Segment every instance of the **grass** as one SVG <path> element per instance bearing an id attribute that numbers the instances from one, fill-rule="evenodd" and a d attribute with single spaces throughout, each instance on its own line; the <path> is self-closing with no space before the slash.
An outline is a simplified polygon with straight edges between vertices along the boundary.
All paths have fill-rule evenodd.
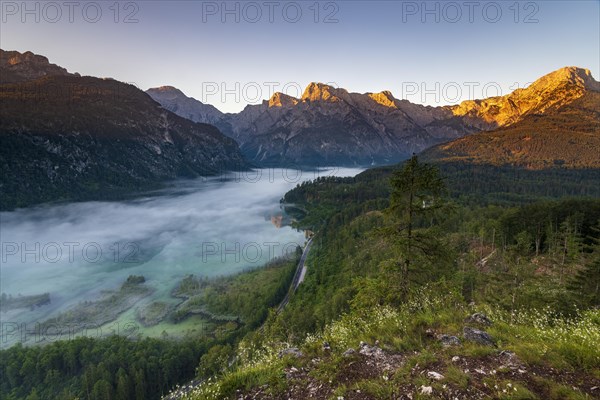
<path id="1" fill-rule="evenodd" d="M 488 315 L 497 322 L 494 326 L 490 328 L 490 333 L 496 335 L 504 347 L 514 351 L 525 361 L 530 364 L 543 365 L 562 369 L 581 370 L 588 372 L 596 371 L 600 363 L 600 350 L 598 344 L 600 340 L 600 310 L 589 310 L 582 312 L 575 318 L 564 318 L 557 316 L 548 308 L 540 310 L 527 310 L 516 312 L 512 316 L 507 312 L 487 307 Z"/>
<path id="2" fill-rule="evenodd" d="M 400 308 L 378 307 L 367 312 L 358 310 L 344 315 L 318 333 L 309 335 L 298 344 L 305 357 L 299 359 L 288 357 L 281 359 L 276 355 L 279 349 L 290 347 L 289 343 L 274 343 L 265 338 L 262 342 L 244 342 L 240 345 L 238 363 L 218 380 L 203 385 L 187 399 L 230 398 L 238 390 L 251 390 L 266 385 L 271 393 L 285 391 L 287 383 L 283 370 L 291 366 L 299 368 L 311 366 L 309 360 L 318 357 L 320 361 L 311 369 L 308 378 L 332 387 L 333 398 L 358 390 L 375 398 L 388 399 L 400 386 L 414 391 L 414 398 L 420 398 L 419 387 L 431 385 L 438 394 L 449 387 L 464 391 L 471 390 L 474 385 L 494 397 L 501 399 L 529 399 L 544 398 L 541 393 L 551 399 L 580 399 L 584 395 L 564 384 L 540 377 L 528 382 L 525 378 L 506 379 L 510 371 L 500 370 L 487 375 L 466 372 L 451 360 L 456 354 L 459 358 L 483 362 L 499 355 L 500 349 L 463 342 L 462 346 L 445 348 L 424 332 L 430 328 L 439 333 L 457 333 L 464 324 L 464 317 L 474 310 L 457 301 L 453 293 L 441 295 L 433 288 L 424 292 Z M 495 322 L 486 330 L 497 339 L 501 349 L 513 351 L 520 361 L 530 366 L 582 372 L 597 376 L 600 368 L 600 310 L 584 311 L 576 318 L 567 319 L 556 316 L 548 310 L 535 310 L 523 311 L 513 315 L 491 307 L 479 307 Z M 357 349 L 360 340 L 372 344 L 376 339 L 388 353 L 404 354 L 403 363 L 388 375 L 383 374 L 369 379 L 358 377 L 353 383 L 343 379 L 344 368 L 360 360 L 360 356 L 342 357 L 342 353 L 349 348 Z M 445 376 L 441 381 L 432 381 L 423 371 L 436 371 Z M 329 342 L 332 348 L 330 356 L 320 348 L 323 341 Z"/>
<path id="3" fill-rule="evenodd" d="M 446 369 L 444 373 L 444 378 L 445 376 L 444 382 L 451 384 L 459 388 L 464 389 L 468 388 L 469 382 L 470 377 L 459 368 L 450 364 Z"/>

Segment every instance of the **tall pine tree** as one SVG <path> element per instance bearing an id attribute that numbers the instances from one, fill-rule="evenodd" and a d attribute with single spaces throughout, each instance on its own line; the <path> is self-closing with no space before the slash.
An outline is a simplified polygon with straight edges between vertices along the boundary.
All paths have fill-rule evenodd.
<path id="1" fill-rule="evenodd" d="M 419 163 L 417 156 L 414 156 L 404 164 L 403 168 L 394 173 L 391 179 L 391 186 L 392 190 L 389 207 L 386 212 L 391 218 L 391 224 L 383 230 L 388 237 L 397 243 L 402 255 L 396 263 L 396 267 L 400 272 L 400 287 L 404 299 L 409 292 L 410 278 L 417 259 L 438 254 L 442 246 L 436 236 L 426 229 L 423 229 L 423 225 L 432 225 L 431 221 L 435 214 L 443 205 L 442 198 L 445 192 L 445 185 L 437 168 L 431 165 Z"/>

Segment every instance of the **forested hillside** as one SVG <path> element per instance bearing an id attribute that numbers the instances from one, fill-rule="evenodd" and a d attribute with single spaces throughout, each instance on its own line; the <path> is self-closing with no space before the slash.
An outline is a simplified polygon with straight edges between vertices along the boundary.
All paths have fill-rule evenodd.
<path id="1" fill-rule="evenodd" d="M 366 399 L 413 398 L 512 398 L 566 399 L 595 398 L 600 380 L 600 353 L 596 345 L 600 337 L 600 199 L 564 196 L 582 189 L 574 184 L 571 189 L 541 192 L 543 186 L 561 177 L 550 174 L 530 175 L 516 186 L 523 190 L 522 198 L 510 197 L 501 185 L 509 178 L 501 168 L 484 170 L 492 178 L 479 202 L 473 200 L 483 192 L 478 186 L 453 186 L 452 169 L 444 171 L 450 189 L 445 191 L 436 167 L 414 161 L 412 172 L 409 162 L 402 167 L 370 170 L 354 178 L 322 178 L 298 186 L 281 200 L 300 218 L 298 224 L 316 231 L 307 277 L 283 313 L 269 317 L 264 329 L 246 337 L 239 345 L 236 358 L 212 358 L 217 378 L 195 387 L 190 393 L 172 396 L 196 399 L 241 398 L 247 399 L 327 397 Z M 593 179 L 594 171 L 580 180 Z"/>

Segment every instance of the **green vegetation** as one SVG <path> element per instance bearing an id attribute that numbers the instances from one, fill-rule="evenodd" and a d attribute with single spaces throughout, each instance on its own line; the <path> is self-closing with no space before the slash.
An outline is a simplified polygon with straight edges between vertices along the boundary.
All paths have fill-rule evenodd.
<path id="1" fill-rule="evenodd" d="M 401 169 L 395 172 L 391 180 L 392 191 L 390 205 L 386 211 L 389 220 L 382 232 L 386 238 L 402 251 L 403 259 L 395 264 L 394 273 L 399 274 L 401 298 L 405 301 L 409 288 L 409 276 L 417 263 L 421 264 L 420 268 L 423 268 L 424 258 L 436 257 L 444 247 L 431 229 L 416 229 L 420 221 L 432 220 L 436 216 L 436 212 L 443 208 L 442 197 L 445 187 L 437 169 L 429 165 L 419 163 L 415 155 Z M 430 223 L 430 227 L 434 224 Z"/>
<path id="2" fill-rule="evenodd" d="M 173 310 L 174 307 L 175 306 L 164 302 L 157 301 L 159 302 L 153 302 L 143 307 L 138 309 L 136 313 L 136 318 L 142 325 L 147 327 L 156 325 L 165 319 L 169 313 Z"/>
<path id="3" fill-rule="evenodd" d="M 175 340 L 143 338 L 138 337 L 134 328 L 109 337 L 89 338 L 82 334 L 71 340 L 47 340 L 45 345 L 26 347 L 19 344 L 0 352 L 0 398 L 5 399 L 122 399 L 157 399 L 176 385 L 192 378 L 197 371 L 215 373 L 215 365 L 227 365 L 229 358 L 221 355 L 229 355 L 237 342 L 264 321 L 268 314 L 268 308 L 275 306 L 283 299 L 291 283 L 298 257 L 288 259 L 275 260 L 264 267 L 236 275 L 211 280 L 187 277 L 173 290 L 173 294 L 183 297 L 189 296 L 220 320 L 214 331 Z M 126 303 L 130 308 L 134 303 L 132 299 L 146 294 L 149 290 L 143 276 L 130 276 L 118 291 L 108 293 L 99 301 L 81 304 L 47 323 L 64 324 L 74 328 L 92 320 L 97 327 L 99 318 L 106 320 L 108 314 L 112 315 Z M 170 304 L 154 302 L 137 310 L 137 318 L 146 325 L 153 325 L 164 318 L 174 309 Z M 240 319 L 244 324 L 228 322 L 222 315 L 229 315 L 234 320 Z"/>
<path id="4" fill-rule="evenodd" d="M 153 293 L 153 289 L 144 284 L 145 280 L 144 276 L 136 276 L 130 275 L 118 291 L 104 291 L 101 298 L 95 301 L 88 301 L 82 302 L 55 317 L 49 319 L 41 323 L 39 328 L 42 332 L 46 332 L 51 326 L 68 327 L 74 332 L 78 332 L 82 330 L 99 327 L 105 324 L 114 321 L 121 314 L 129 309 L 140 300 Z"/>
<path id="5" fill-rule="evenodd" d="M 480 308 L 467 305 L 456 291 L 443 284 L 423 286 L 419 291 L 413 291 L 407 302 L 398 307 L 381 306 L 365 309 L 356 309 L 328 324 L 316 334 L 309 334 L 297 344 L 305 356 L 301 358 L 279 357 L 279 351 L 289 345 L 283 342 L 263 342 L 243 341 L 237 351 L 238 361 L 234 368 L 196 388 L 186 399 L 211 399 L 236 398 L 236 390 L 254 394 L 259 398 L 286 397 L 291 387 L 302 391 L 293 393 L 307 398 L 311 386 L 325 386 L 327 395 L 318 398 L 333 398 L 352 395 L 359 391 L 375 399 L 390 399 L 395 394 L 420 393 L 422 386 L 431 386 L 435 395 L 415 398 L 446 398 L 451 394 L 476 398 L 517 398 L 544 399 L 585 398 L 599 378 L 600 352 L 596 344 L 600 338 L 599 310 L 586 311 L 573 320 L 558 319 L 551 311 L 523 311 L 516 317 L 502 310 L 484 306 Z M 464 316 L 475 311 L 486 311 L 494 323 L 488 330 L 505 351 L 476 344 L 465 343 L 461 346 L 443 347 L 430 331 L 458 334 L 457 329 L 464 324 Z M 342 355 L 349 348 L 358 349 L 361 339 L 373 344 L 377 339 L 382 353 L 372 357 L 362 354 Z M 432 370 L 443 377 L 438 381 L 427 376 Z M 323 350 L 321 344 L 326 341 L 332 350 Z M 305 372 L 293 374 L 293 370 Z"/>
<path id="6" fill-rule="evenodd" d="M 131 198 L 135 193 L 162 188 L 166 180 L 214 175 L 223 170 L 246 169 L 246 164 L 234 140 L 226 137 L 214 126 L 192 122 L 162 109 L 146 94 L 134 86 L 110 79 L 70 76 L 47 76 L 24 82 L 0 84 L 0 210 L 4 211 L 46 202 L 118 199 Z M 172 140 L 168 145 L 164 145 L 162 127 L 166 120 L 170 123 Z"/>
<path id="7" fill-rule="evenodd" d="M 213 315 L 223 316 L 232 315 L 239 319 L 250 328 L 256 328 L 267 318 L 269 308 L 276 307 L 287 292 L 293 277 L 301 250 L 298 247 L 298 252 L 292 260 L 279 260 L 270 263 L 265 267 L 232 276 L 224 277 L 209 281 L 196 280 L 192 277 L 187 277 L 176 293 L 181 293 L 184 286 L 189 299 L 179 307 L 176 312 L 187 312 L 193 305 L 201 307 Z"/>
<path id="8" fill-rule="evenodd" d="M 51 302 L 49 293 L 46 293 L 38 295 L 18 295 L 14 297 L 3 292 L 0 298 L 0 311 L 4 312 L 8 311 L 13 310 L 24 308 L 34 309 L 36 307 L 40 307 L 47 304 Z"/>
<path id="9" fill-rule="evenodd" d="M 279 312 L 272 310 L 286 293 L 294 273 L 295 262 L 282 262 L 235 276 L 208 280 L 191 276 L 184 278 L 171 294 L 184 300 L 170 315 L 203 312 L 215 319 L 216 328 L 209 337 L 178 340 L 80 339 L 31 348 L 15 347 L 1 352 L 0 373 L 11 378 L 3 381 L 2 394 L 16 398 L 130 398 L 155 398 L 191 378 L 195 370 L 198 381 L 178 396 L 192 399 L 255 398 L 353 398 L 360 392 L 362 398 L 387 399 L 407 393 L 416 398 L 506 398 L 572 399 L 593 398 L 600 383 L 600 315 L 598 309 L 600 273 L 600 200 L 589 197 L 567 197 L 576 193 L 596 194 L 591 184 L 597 171 L 509 171 L 498 167 L 477 167 L 486 186 L 460 181 L 475 170 L 439 164 L 449 190 L 443 191 L 435 170 L 414 160 L 402 168 L 387 167 L 370 170 L 354 178 L 322 178 L 303 184 L 286 194 L 282 202 L 297 216 L 297 226 L 315 230 L 307 275 L 287 306 Z M 471 341 L 465 328 L 484 330 L 492 339 L 493 346 Z M 62 361 L 47 367 L 56 351 L 62 357 L 74 353 L 80 362 L 75 369 Z M 166 305 L 150 304 L 145 312 L 152 317 L 164 312 Z M 493 324 L 466 319 L 475 312 L 484 313 Z M 522 172 L 524 178 L 513 182 L 516 196 L 502 186 Z M 424 185 L 414 186 L 412 202 L 406 178 L 411 176 Z M 123 350 L 107 351 L 116 341 L 124 341 Z M 555 184 L 567 176 L 579 178 L 563 186 Z M 160 379 L 155 377 L 154 365 L 161 365 Z M 98 358 L 92 359 L 79 355 L 86 350 Z M 454 338 L 447 345 L 442 338 Z"/>
<path id="10" fill-rule="evenodd" d="M 322 178 L 298 186 L 281 200 L 300 218 L 298 225 L 317 231 L 306 279 L 283 312 L 271 315 L 262 330 L 249 334 L 237 348 L 220 349 L 202 361 L 201 376 L 217 375 L 186 396 L 191 399 L 238 398 L 238 389 L 252 398 L 291 397 L 335 398 L 360 393 L 367 398 L 388 399 L 400 393 L 412 393 L 414 398 L 591 398 L 600 382 L 600 315 L 598 311 L 600 200 L 584 198 L 546 199 L 568 195 L 560 191 L 539 193 L 541 186 L 552 186 L 552 180 L 529 185 L 523 180 L 524 195 L 496 201 L 507 176 L 502 169 L 487 169 L 485 173 L 499 177 L 488 181 L 487 197 L 477 185 L 457 193 L 450 169 L 441 170 L 448 183 L 450 197 L 443 203 L 438 186 L 424 184 L 423 198 L 410 202 L 410 187 L 397 177 L 409 177 L 419 164 L 415 158 L 402 169 L 385 168 L 368 171 L 354 178 Z M 469 326 L 487 331 L 497 347 L 469 342 L 463 329 Z M 465 321 L 474 312 L 484 312 L 492 322 L 491 326 Z M 377 356 L 358 354 L 361 342 L 377 343 Z M 443 345 L 439 335 L 456 336 L 461 345 Z M 409 224 L 421 240 L 407 246 Z M 281 350 L 297 347 L 302 355 L 281 357 Z M 410 275 L 403 281 L 402 270 L 408 257 Z M 439 381 L 427 375 L 433 371 L 443 376 Z M 356 350 L 355 355 L 343 356 L 350 347 Z M 430 176 L 422 182 L 436 182 L 435 173 Z M 388 199 L 399 188 L 405 189 Z"/>
<path id="11" fill-rule="evenodd" d="M 213 343 L 206 340 L 190 338 L 180 342 L 153 339 L 133 340 L 119 336 L 113 336 L 103 339 L 81 338 L 65 341 L 57 341 L 44 346 L 23 347 L 19 344 L 1 352 L 0 372 L 2 377 L 0 388 L 3 399 L 46 399 L 69 400 L 77 398 L 88 399 L 148 399 L 157 398 L 177 383 L 193 374 L 200 356 Z"/>
<path id="12" fill-rule="evenodd" d="M 129 275 L 126 281 L 123 286 L 124 287 L 126 287 L 126 285 L 136 285 L 140 284 L 145 283 L 145 276 Z"/>

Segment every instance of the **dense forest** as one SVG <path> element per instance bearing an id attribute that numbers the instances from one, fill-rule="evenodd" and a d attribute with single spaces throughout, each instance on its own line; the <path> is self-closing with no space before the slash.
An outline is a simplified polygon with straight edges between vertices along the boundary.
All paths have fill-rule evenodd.
<path id="1" fill-rule="evenodd" d="M 441 243 L 446 254 L 435 253 L 433 260 L 422 260 L 424 265 L 414 278 L 417 284 L 446 279 L 463 280 L 465 298 L 471 300 L 492 293 L 501 300 L 506 293 L 499 294 L 496 289 L 510 285 L 513 262 L 509 257 L 519 257 L 545 264 L 551 269 L 561 269 L 559 282 L 538 277 L 532 269 L 525 283 L 531 284 L 529 297 L 521 302 L 533 301 L 538 305 L 561 303 L 560 311 L 571 312 L 577 304 L 593 305 L 582 300 L 594 296 L 593 291 L 583 296 L 575 282 L 582 282 L 581 276 L 592 272 L 579 268 L 589 263 L 594 271 L 592 254 L 600 256 L 594 244 L 600 236 L 600 201 L 596 192 L 600 178 L 596 170 L 574 172 L 565 170 L 531 171 L 492 167 L 486 168 L 443 164 L 440 168 L 447 184 L 449 197 L 445 208 L 420 221 L 422 229 L 431 229 L 447 243 Z M 307 276 L 312 284 L 305 285 L 282 318 L 287 318 L 286 326 L 295 327 L 297 336 L 315 330 L 349 309 L 353 299 L 375 280 L 387 280 L 385 265 L 398 256 L 398 251 L 381 232 L 391 218 L 385 211 L 389 204 L 390 189 L 388 182 L 395 169 L 382 168 L 367 171 L 355 178 L 322 178 L 300 185 L 286 194 L 282 202 L 299 215 L 306 215 L 299 224 L 319 231 L 311 262 L 319 267 Z M 465 262 L 464 257 L 487 256 L 493 252 L 484 273 Z M 382 297 L 382 288 L 374 287 L 369 296 Z M 516 246 L 523 250 L 514 255 Z M 520 174 L 522 179 L 510 179 Z"/>

